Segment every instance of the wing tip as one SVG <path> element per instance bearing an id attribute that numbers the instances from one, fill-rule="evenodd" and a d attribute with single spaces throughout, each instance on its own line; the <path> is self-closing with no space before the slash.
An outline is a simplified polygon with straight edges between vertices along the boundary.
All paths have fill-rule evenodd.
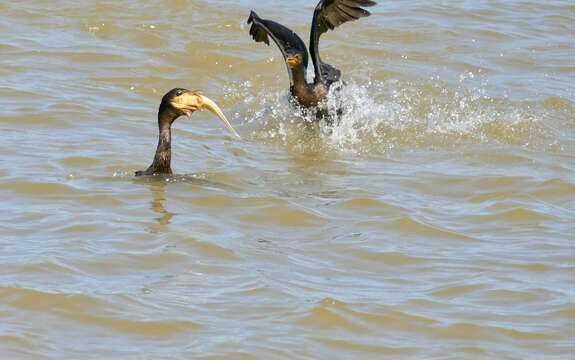
<path id="1" fill-rule="evenodd" d="M 249 32 L 255 42 L 263 42 L 269 46 L 269 40 L 267 35 L 261 27 L 261 19 L 255 11 L 251 10 L 248 19 L 247 23 L 251 25 Z"/>
<path id="2" fill-rule="evenodd" d="M 250 10 L 250 14 L 248 18 L 248 24 L 250 24 L 256 20 L 256 21 L 261 19 L 260 18 L 254 10 Z"/>
<path id="3" fill-rule="evenodd" d="M 356 4 L 357 2 L 359 6 L 369 7 L 377 5 L 378 4 L 374 1 L 370 0 L 355 0 Z"/>
<path id="4" fill-rule="evenodd" d="M 367 17 L 371 15 L 371 12 L 367 10 L 363 9 L 360 10 L 364 10 L 362 12 L 362 16 L 360 17 Z"/>

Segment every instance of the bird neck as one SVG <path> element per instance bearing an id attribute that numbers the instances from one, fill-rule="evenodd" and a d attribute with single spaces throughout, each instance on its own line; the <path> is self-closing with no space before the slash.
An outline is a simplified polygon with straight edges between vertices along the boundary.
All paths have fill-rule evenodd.
<path id="1" fill-rule="evenodd" d="M 173 115 L 165 111 L 160 111 L 158 115 L 159 137 L 156 151 L 153 162 L 146 172 L 149 174 L 172 174 L 171 165 L 171 124 Z"/>
<path id="2" fill-rule="evenodd" d="M 298 67 L 291 68 L 293 83 L 293 92 L 296 94 L 301 94 L 305 93 L 309 91 L 309 87 L 306 78 L 305 70 L 303 66 L 296 66 Z"/>
<path id="3" fill-rule="evenodd" d="M 157 148 L 152 166 L 155 173 L 171 173 L 171 128 L 160 130 L 159 138 Z"/>

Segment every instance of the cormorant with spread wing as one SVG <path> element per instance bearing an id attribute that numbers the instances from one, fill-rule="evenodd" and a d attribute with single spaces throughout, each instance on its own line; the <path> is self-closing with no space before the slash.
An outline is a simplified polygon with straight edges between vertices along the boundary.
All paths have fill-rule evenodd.
<path id="1" fill-rule="evenodd" d="M 290 79 L 290 93 L 300 106 L 308 108 L 317 106 L 326 96 L 331 85 L 340 79 L 341 71 L 322 61 L 319 54 L 319 39 L 322 34 L 346 22 L 369 16 L 370 12 L 362 8 L 375 5 L 375 1 L 367 0 L 320 0 L 314 11 L 310 35 L 309 51 L 314 67 L 315 77 L 313 83 L 307 83 L 306 74 L 308 63 L 308 53 L 304 42 L 295 32 L 274 21 L 262 19 L 252 10 L 248 19 L 248 24 L 251 24 L 250 34 L 256 42 L 264 42 L 269 46 L 269 36 L 275 42 L 281 51 L 288 68 L 288 72 Z"/>

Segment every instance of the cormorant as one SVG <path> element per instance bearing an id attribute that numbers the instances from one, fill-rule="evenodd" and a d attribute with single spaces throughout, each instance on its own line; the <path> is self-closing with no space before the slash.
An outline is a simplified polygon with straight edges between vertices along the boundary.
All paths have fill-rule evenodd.
<path id="1" fill-rule="evenodd" d="M 219 117 L 229 130 L 238 138 L 240 137 L 230 124 L 218 106 L 210 99 L 196 92 L 180 88 L 176 88 L 171 90 L 163 96 L 159 109 L 158 114 L 159 138 L 157 148 L 153 162 L 146 171 L 137 171 L 134 176 L 168 174 L 172 174 L 171 165 L 171 125 L 177 118 L 183 115 L 190 117 L 196 110 L 204 108 L 209 110 Z"/>
<path id="2" fill-rule="evenodd" d="M 315 77 L 313 83 L 307 83 L 306 74 L 308 63 L 308 53 L 304 42 L 295 32 L 274 21 L 262 19 L 252 10 L 248 19 L 248 24 L 251 24 L 250 34 L 256 42 L 264 42 L 269 45 L 269 35 L 281 51 L 287 66 L 290 82 L 290 93 L 300 106 L 308 108 L 317 106 L 326 96 L 331 85 L 340 79 L 341 71 L 321 60 L 318 49 L 320 35 L 346 22 L 369 16 L 370 12 L 362 8 L 375 5 L 375 1 L 367 0 L 320 0 L 315 9 L 311 26 L 309 50 L 314 67 Z"/>

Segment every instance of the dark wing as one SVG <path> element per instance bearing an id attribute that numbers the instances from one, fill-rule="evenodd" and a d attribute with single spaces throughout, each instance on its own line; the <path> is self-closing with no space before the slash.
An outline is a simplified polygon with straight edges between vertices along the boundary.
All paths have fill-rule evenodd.
<path id="1" fill-rule="evenodd" d="M 320 59 L 319 60 L 321 65 L 320 66 L 323 81 L 325 82 L 328 87 L 334 82 L 340 80 L 341 76 L 341 71 L 338 69 L 329 64 L 325 63 Z"/>
<path id="2" fill-rule="evenodd" d="M 280 24 L 270 20 L 262 19 L 252 10 L 248 19 L 248 24 L 251 24 L 250 30 L 250 34 L 256 42 L 263 42 L 269 45 L 269 36 L 277 44 L 285 60 L 290 53 L 297 52 L 301 54 L 305 69 L 307 69 L 308 61 L 307 49 L 303 41 L 295 32 Z M 288 66 L 288 73 L 290 76 L 290 85 L 293 85 L 293 82 L 290 70 Z"/>
<path id="3" fill-rule="evenodd" d="M 367 0 L 321 0 L 316 7 L 314 12 L 310 37 L 310 52 L 314 66 L 316 81 L 323 80 L 330 82 L 339 80 L 340 72 L 332 66 L 321 61 L 318 50 L 320 36 L 329 30 L 332 30 L 338 26 L 346 22 L 369 16 L 370 12 L 362 8 L 376 5 L 375 1 Z"/>

